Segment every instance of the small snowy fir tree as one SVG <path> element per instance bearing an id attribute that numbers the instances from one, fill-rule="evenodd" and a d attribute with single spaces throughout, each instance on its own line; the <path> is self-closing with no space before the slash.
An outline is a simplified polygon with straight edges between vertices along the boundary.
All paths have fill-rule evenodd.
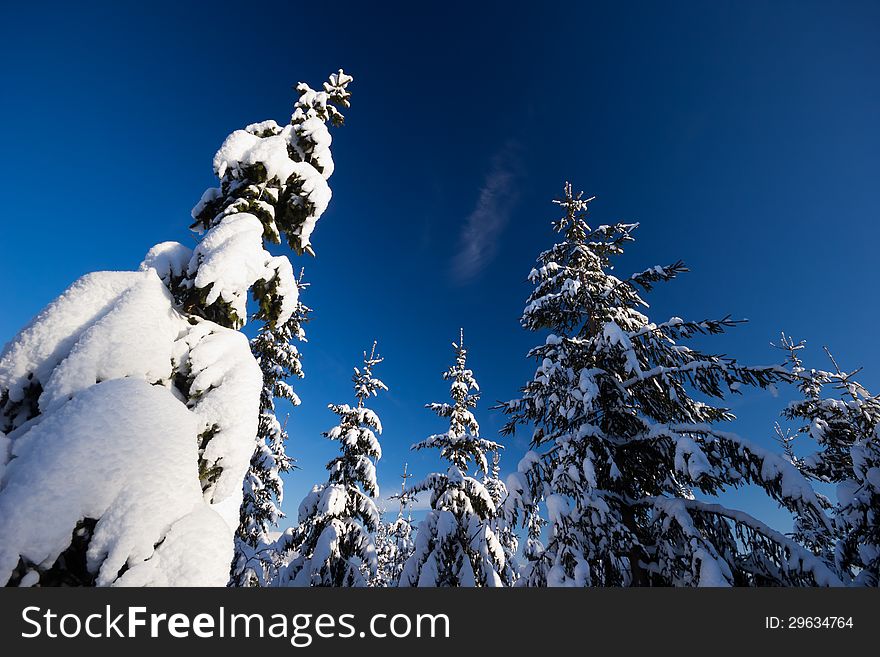
<path id="1" fill-rule="evenodd" d="M 391 570 L 394 558 L 394 551 L 395 547 L 390 531 L 391 523 L 383 522 L 380 517 L 380 522 L 373 538 L 376 552 L 376 561 L 377 565 L 375 573 L 369 576 L 367 585 L 370 587 L 381 588 L 393 586 L 392 579 Z"/>
<path id="2" fill-rule="evenodd" d="M 451 381 L 451 396 L 453 403 L 431 403 L 426 406 L 442 418 L 449 418 L 449 429 L 445 433 L 433 435 L 411 447 L 416 450 L 435 448 L 450 465 L 445 473 L 434 473 L 410 489 L 410 495 L 429 489 L 431 510 L 419 525 L 413 553 L 405 564 L 399 585 L 404 587 L 423 586 L 457 587 L 462 586 L 504 586 L 505 560 L 504 551 L 490 525 L 496 511 L 491 495 L 482 482 L 467 474 L 471 463 L 477 472 L 487 473 L 486 453 L 500 449 L 499 443 L 480 438 L 478 424 L 472 412 L 479 398 L 479 388 L 471 370 L 466 367 L 467 351 L 463 345 L 463 334 L 458 343 L 453 343 L 457 362 L 442 375 L 445 380 Z"/>
<path id="3" fill-rule="evenodd" d="M 849 373 L 842 370 L 826 348 L 833 369 L 828 371 L 805 368 L 799 354 L 805 345 L 783 335 L 781 347 L 789 351 L 789 366 L 803 398 L 787 405 L 783 413 L 786 420 L 798 424 L 794 434 L 777 429 L 793 463 L 810 479 L 835 486 L 837 503 L 825 502 L 834 512 L 834 530 L 814 522 L 812 518 L 797 518 L 796 537 L 839 572 L 845 581 L 864 586 L 880 587 L 880 434 L 880 399 L 872 394 L 854 378 L 858 370 Z M 801 438 L 818 446 L 819 450 L 801 459 L 794 454 Z"/>
<path id="4" fill-rule="evenodd" d="M 251 340 L 251 349 L 259 364 L 263 377 L 263 385 L 260 397 L 260 412 L 256 446 L 244 484 L 244 498 L 240 513 L 240 521 L 236 536 L 236 547 L 230 586 L 263 586 L 271 579 L 278 560 L 271 531 L 284 516 L 280 508 L 283 498 L 283 482 L 280 476 L 294 468 L 294 460 L 286 453 L 287 430 L 276 414 L 276 400 L 284 400 L 297 407 L 301 402 L 290 383 L 290 379 L 303 377 L 300 353 L 293 341 L 306 341 L 304 325 L 311 310 L 299 300 L 292 316 L 284 325 L 274 328 L 265 323 L 255 338 Z M 301 271 L 298 283 L 300 292 L 306 288 Z"/>
<path id="5" fill-rule="evenodd" d="M 363 369 L 355 368 L 353 380 L 357 404 L 354 408 L 346 404 L 328 406 L 339 418 L 339 423 L 323 435 L 340 443 L 341 454 L 328 463 L 329 481 L 325 484 L 316 485 L 299 506 L 299 525 L 286 533 L 281 542 L 293 556 L 289 563 L 282 569 L 276 583 L 283 586 L 366 586 L 377 570 L 377 557 L 373 537 L 380 524 L 379 512 L 373 499 L 378 495 L 375 463 L 381 456 L 381 449 L 376 434 L 381 434 L 381 423 L 376 413 L 365 406 L 366 400 L 388 387 L 373 375 L 373 368 L 384 360 L 376 355 L 376 343 L 370 353 L 364 352 Z"/>
<path id="6" fill-rule="evenodd" d="M 404 564 L 413 551 L 411 506 L 412 496 L 406 491 L 406 481 L 414 475 L 408 474 L 408 464 L 404 464 L 404 471 L 402 475 L 401 492 L 391 498 L 399 501 L 399 510 L 396 519 L 389 523 L 382 523 L 376 537 L 376 542 L 379 566 L 379 573 L 373 585 L 387 587 L 394 587 L 398 586 Z"/>
<path id="7" fill-rule="evenodd" d="M 406 489 L 407 480 L 414 475 L 408 473 L 408 464 L 405 464 L 402 476 L 401 491 L 398 498 L 400 504 L 398 515 L 391 527 L 391 532 L 395 545 L 394 557 L 391 568 L 391 580 L 394 586 L 398 586 L 405 564 L 412 555 L 414 551 L 412 508 L 415 496 L 408 493 Z"/>
<path id="8" fill-rule="evenodd" d="M 298 290 L 289 259 L 266 252 L 263 238 L 277 242 L 282 231 L 297 251 L 309 251 L 309 236 L 331 196 L 326 181 L 332 171 L 326 122 L 342 123 L 336 105 L 347 106 L 350 77 L 339 71 L 317 92 L 302 84 L 291 123 L 283 129 L 271 120 L 231 134 L 213 160 L 221 187 L 206 192 L 192 214 L 203 235 L 194 250 L 170 241 L 153 246 L 137 272 L 98 272 L 82 277 L 46 308 L 5 347 L 0 357 L 0 429 L 3 433 L 0 472 L 0 582 L 16 585 L 223 585 L 228 582 L 245 480 L 258 431 L 262 373 L 240 328 L 246 320 L 248 294 L 255 295 L 258 319 L 275 329 L 286 324 L 297 308 Z"/>
<path id="9" fill-rule="evenodd" d="M 687 270 L 682 263 L 654 267 L 621 280 L 611 274 L 612 258 L 622 253 L 637 225 L 621 223 L 590 228 L 586 216 L 589 201 L 565 184 L 564 196 L 556 201 L 565 215 L 552 225 L 563 239 L 543 254 L 529 278 L 535 286 L 521 320 L 527 330 L 548 332 L 544 343 L 529 352 L 539 365 L 520 398 L 503 405 L 511 418 L 504 431 L 511 434 L 519 423 L 533 424 L 532 446 L 507 484 L 520 518 L 533 523 L 542 502 L 547 514 L 546 546 L 542 545 L 532 523 L 522 582 L 528 585 L 573 586 L 677 585 L 838 584 L 838 577 L 808 550 L 747 514 L 704 499 L 708 496 L 749 483 L 758 485 L 787 509 L 827 526 L 830 521 L 807 480 L 786 459 L 723 430 L 719 424 L 733 418 L 729 410 L 705 402 L 747 386 L 767 387 L 788 377 L 781 367 L 750 367 L 679 343 L 695 335 L 720 333 L 737 323 L 728 319 L 691 322 L 675 317 L 656 325 L 639 310 L 647 307 L 639 294 Z"/>
<path id="10" fill-rule="evenodd" d="M 515 584 L 518 578 L 517 554 L 519 546 L 519 539 L 515 532 L 515 511 L 508 506 L 509 494 L 505 484 L 500 477 L 500 454 L 497 450 L 492 456 L 492 463 L 490 472 L 484 477 L 484 484 L 489 493 L 495 507 L 495 513 L 488 523 L 504 551 L 505 559 L 504 571 L 501 579 L 509 586 Z"/>

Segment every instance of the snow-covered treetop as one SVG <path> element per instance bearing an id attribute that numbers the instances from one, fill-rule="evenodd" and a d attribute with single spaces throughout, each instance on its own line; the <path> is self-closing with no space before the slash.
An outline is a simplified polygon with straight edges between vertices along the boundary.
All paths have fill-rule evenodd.
<path id="1" fill-rule="evenodd" d="M 398 521 L 403 520 L 405 509 L 411 517 L 411 507 L 415 497 L 407 488 L 407 481 L 415 475 L 408 472 L 408 463 L 404 463 L 403 475 L 400 475 L 401 480 L 401 488 L 400 493 L 391 495 L 388 499 L 399 501 L 399 506 Z"/>
<path id="2" fill-rule="evenodd" d="M 442 457 L 450 462 L 465 474 L 468 470 L 469 462 L 473 462 L 476 468 L 484 473 L 488 471 L 486 453 L 499 450 L 503 447 L 498 443 L 480 438 L 479 425 L 471 410 L 476 407 L 479 397 L 479 388 L 472 371 L 466 367 L 467 351 L 464 346 L 462 329 L 458 343 L 452 343 L 456 356 L 456 362 L 442 375 L 444 380 L 451 381 L 450 393 L 453 403 L 430 403 L 425 406 L 435 412 L 438 416 L 449 419 L 449 429 L 446 433 L 432 435 L 411 447 L 417 450 L 435 448 L 439 449 Z"/>
<path id="3" fill-rule="evenodd" d="M 291 120 L 291 124 L 301 124 L 313 118 L 317 118 L 323 122 L 330 121 L 333 126 L 341 126 L 344 122 L 344 117 L 336 106 L 347 108 L 350 106 L 349 100 L 351 95 L 347 88 L 348 84 L 354 79 L 340 68 L 337 73 L 331 74 L 327 81 L 323 83 L 324 92 L 316 92 L 305 83 L 299 83 L 296 88 L 300 94 L 300 98 L 297 102 Z"/>
<path id="4" fill-rule="evenodd" d="M 330 482 L 351 486 L 358 484 L 362 485 L 365 492 L 372 497 L 378 495 L 375 466 L 372 460 L 381 458 L 382 450 L 376 435 L 382 432 L 381 421 L 376 413 L 364 405 L 366 398 L 377 395 L 379 390 L 387 390 L 387 386 L 372 374 L 373 368 L 384 360 L 376 354 L 376 343 L 374 342 L 370 354 L 364 351 L 363 369 L 355 368 L 353 379 L 355 394 L 358 401 L 356 408 L 345 404 L 332 404 L 328 407 L 339 416 L 339 423 L 324 434 L 328 439 L 340 441 L 342 454 L 330 462 L 327 467 L 330 472 Z"/>
<path id="5" fill-rule="evenodd" d="M 372 368 L 380 363 L 385 359 L 379 357 L 376 353 L 376 348 L 377 344 L 374 340 L 369 357 L 365 350 L 363 354 L 363 369 L 355 367 L 352 379 L 355 391 L 355 395 L 358 400 L 358 406 L 362 407 L 367 399 L 372 396 L 376 396 L 380 390 L 388 390 L 387 386 L 380 380 L 372 375 Z"/>
<path id="6" fill-rule="evenodd" d="M 314 225 L 329 201 L 330 191 L 325 182 L 333 173 L 333 162 L 329 150 L 332 139 L 326 125 L 328 121 L 335 126 L 342 126 L 344 118 L 338 107 L 349 108 L 351 95 L 347 88 L 353 78 L 340 70 L 324 82 L 324 91 L 315 91 L 307 83 L 299 83 L 296 88 L 299 95 L 290 123 L 283 127 L 271 120 L 252 124 L 231 134 L 214 157 L 214 170 L 221 182 L 221 187 L 207 190 L 193 210 L 194 227 L 207 231 L 228 212 L 253 212 L 261 220 L 266 238 L 277 243 L 284 232 L 291 247 L 299 253 L 313 253 L 309 241 Z"/>
<path id="7" fill-rule="evenodd" d="M 682 262 L 652 267 L 622 280 L 612 274 L 611 258 L 622 253 L 638 224 L 619 223 L 591 228 L 586 219 L 586 210 L 591 200 L 574 193 L 567 182 L 563 198 L 554 201 L 566 210 L 566 215 L 552 224 L 565 238 L 539 256 L 539 264 L 528 276 L 535 286 L 522 316 L 522 325 L 529 330 L 550 330 L 544 344 L 529 352 L 540 364 L 524 400 L 516 400 L 508 410 L 557 385 L 580 390 L 579 399 L 566 396 L 546 397 L 546 405 L 531 409 L 552 427 L 558 424 L 554 418 L 572 419 L 575 413 L 590 413 L 593 400 L 600 386 L 619 400 L 620 407 L 630 407 L 634 403 L 656 421 L 701 423 L 730 419 L 728 409 L 718 408 L 689 397 L 687 387 L 695 388 L 703 395 L 720 398 L 744 385 L 768 386 L 788 375 L 778 366 L 761 367 L 743 366 L 732 359 L 705 353 L 677 342 L 701 334 L 718 334 L 740 322 L 726 317 L 719 320 L 686 321 L 676 316 L 656 325 L 638 309 L 648 307 L 639 290 L 650 291 L 656 282 L 669 281 L 687 269 Z M 591 354 L 591 362 L 568 363 L 566 358 L 575 353 Z M 629 410 L 623 416 L 605 418 L 616 423 L 628 423 Z M 603 404 L 603 409 L 619 404 Z"/>
<path id="8" fill-rule="evenodd" d="M 324 91 L 316 91 L 303 82 L 296 87 L 299 94 L 290 122 L 284 127 L 272 120 L 251 124 L 229 135 L 214 156 L 213 169 L 221 184 L 206 190 L 192 212 L 193 228 L 204 235 L 193 252 L 174 244 L 166 245 L 144 265 L 155 267 L 185 311 L 237 329 L 246 322 L 248 293 L 252 292 L 258 305 L 257 318 L 273 326 L 286 323 L 296 308 L 298 289 L 291 264 L 286 256 L 272 256 L 265 248 L 264 242 L 280 243 L 282 235 L 297 254 L 314 254 L 310 239 L 317 222 L 328 206 L 332 193 L 327 181 L 335 170 L 330 150 L 332 138 L 326 124 L 343 125 L 343 116 L 339 109 L 349 107 L 351 77 L 340 70 L 324 83 Z"/>

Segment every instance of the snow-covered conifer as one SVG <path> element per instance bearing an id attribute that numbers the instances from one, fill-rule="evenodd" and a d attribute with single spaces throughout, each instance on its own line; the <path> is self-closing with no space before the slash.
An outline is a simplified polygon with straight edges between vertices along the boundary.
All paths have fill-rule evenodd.
<path id="1" fill-rule="evenodd" d="M 393 586 L 392 572 L 392 568 L 394 560 L 395 546 L 390 531 L 391 523 L 386 523 L 381 518 L 373 538 L 376 552 L 376 562 L 377 566 L 375 572 L 369 577 L 367 585 L 371 587 L 381 588 Z"/>
<path id="2" fill-rule="evenodd" d="M 402 476 L 401 492 L 390 499 L 398 499 L 399 509 L 396 519 L 389 523 L 382 523 L 376 537 L 376 544 L 378 559 L 378 574 L 374 581 L 374 585 L 386 587 L 394 587 L 398 586 L 403 566 L 413 551 L 411 506 L 413 497 L 406 491 L 406 481 L 414 475 L 408 474 L 408 464 L 405 464 Z"/>
<path id="3" fill-rule="evenodd" d="M 840 580 L 817 558 L 794 541 L 747 514 L 705 498 L 750 482 L 762 487 L 769 496 L 792 511 L 827 525 L 830 521 L 807 480 L 786 459 L 722 429 L 722 423 L 733 418 L 728 409 L 707 403 L 746 386 L 766 387 L 788 377 L 781 367 L 750 367 L 681 343 L 695 335 L 716 335 L 737 323 L 728 318 L 695 322 L 673 317 L 657 325 L 641 312 L 647 306 L 639 295 L 687 270 L 681 262 L 651 268 L 623 279 L 611 275 L 612 261 L 633 238 L 637 224 L 588 225 L 586 215 L 589 201 L 565 184 L 564 196 L 556 201 L 565 215 L 552 225 L 562 240 L 541 254 L 529 277 L 535 287 L 520 321 L 527 330 L 547 332 L 544 343 L 529 351 L 539 366 L 519 398 L 503 406 L 511 418 L 504 431 L 511 434 L 519 424 L 532 424 L 532 448 L 508 482 L 512 505 L 519 507 L 519 518 L 534 522 L 540 504 L 547 513 L 546 546 L 531 530 L 522 582 L 531 585 L 677 585 L 836 584 Z"/>
<path id="4" fill-rule="evenodd" d="M 515 521 L 515 515 L 508 505 L 508 489 L 500 477 L 500 451 L 495 451 L 492 456 L 491 471 L 484 476 L 484 485 L 489 492 L 496 510 L 489 523 L 505 554 L 504 571 L 501 579 L 509 586 L 515 584 L 518 577 L 518 571 L 517 554 L 519 546 L 519 539 L 514 529 Z"/>
<path id="5" fill-rule="evenodd" d="M 431 436 L 411 447 L 417 450 L 432 448 L 438 449 L 442 458 L 450 463 L 446 473 L 434 473 L 410 489 L 410 495 L 427 490 L 431 492 L 431 510 L 419 525 L 413 553 L 407 561 L 400 579 L 400 586 L 500 586 L 504 584 L 505 562 L 504 551 L 490 525 L 496 510 L 491 495 L 482 482 L 468 475 L 469 465 L 474 465 L 475 474 L 488 472 L 486 454 L 501 448 L 498 443 L 480 438 L 478 424 L 472 412 L 479 398 L 478 385 L 466 362 L 467 354 L 462 335 L 458 343 L 453 343 L 457 361 L 442 376 L 450 382 L 452 403 L 431 403 L 426 406 L 442 418 L 449 418 L 448 432 Z"/>
<path id="6" fill-rule="evenodd" d="M 194 250 L 170 241 L 152 247 L 137 272 L 97 272 L 82 277 L 46 308 L 5 347 L 0 357 L 0 430 L 6 434 L 0 460 L 0 582 L 51 585 L 224 585 L 228 579 L 244 481 L 257 435 L 262 374 L 244 335 L 235 329 L 245 323 L 249 292 L 257 299 L 257 317 L 275 330 L 288 322 L 298 306 L 298 289 L 288 258 L 270 255 L 263 246 L 264 237 L 276 241 L 283 231 L 297 250 L 308 251 L 310 233 L 330 198 L 326 180 L 332 171 L 325 121 L 342 122 L 335 105 L 347 106 L 350 77 L 339 71 L 317 93 L 303 84 L 290 126 L 281 128 L 271 120 L 231 134 L 215 157 L 215 169 L 222 185 L 205 193 L 193 214 L 204 234 Z"/>
<path id="7" fill-rule="evenodd" d="M 370 586 L 379 587 L 394 587 L 398 585 L 403 566 L 413 551 L 412 532 L 411 497 L 406 490 L 406 481 L 413 476 L 407 472 L 409 464 L 405 464 L 402 477 L 401 492 L 388 499 L 397 499 L 399 503 L 399 510 L 396 519 L 391 522 L 381 522 L 375 536 L 375 541 L 377 556 L 377 571 L 375 575 L 370 581 Z"/>
<path id="8" fill-rule="evenodd" d="M 270 533 L 284 515 L 280 508 L 283 498 L 283 482 L 280 476 L 294 468 L 294 460 L 287 453 L 285 446 L 287 441 L 286 420 L 282 423 L 276 415 L 276 402 L 283 399 L 298 407 L 300 400 L 290 383 L 291 379 L 303 377 L 300 352 L 293 341 L 306 341 L 304 325 L 311 310 L 299 299 L 293 315 L 286 323 L 274 328 L 267 324 L 261 326 L 257 336 L 251 340 L 251 349 L 263 373 L 263 385 L 260 397 L 260 412 L 256 445 L 245 480 L 239 525 L 236 535 L 236 548 L 230 584 L 234 586 L 261 586 L 271 579 L 279 558 L 274 548 L 274 540 Z M 301 271 L 298 283 L 300 292 L 308 286 L 303 280 Z"/>
<path id="9" fill-rule="evenodd" d="M 796 519 L 796 537 L 838 571 L 845 580 L 860 585 L 880 587 L 880 434 L 880 397 L 872 395 L 855 377 L 858 371 L 844 372 L 826 349 L 833 370 L 805 369 L 799 353 L 805 347 L 783 334 L 781 346 L 790 352 L 789 365 L 802 397 L 788 405 L 783 412 L 785 419 L 798 425 L 794 435 L 778 431 L 788 446 L 791 461 L 810 479 L 835 486 L 837 500 L 824 502 L 834 513 L 834 528 L 818 524 L 810 517 Z M 795 449 L 801 442 L 798 437 L 818 445 L 818 450 L 804 457 L 795 456 Z"/>
<path id="10" fill-rule="evenodd" d="M 397 519 L 392 523 L 390 533 L 393 538 L 395 547 L 394 556 L 390 569 L 391 577 L 394 586 L 399 585 L 404 566 L 414 551 L 412 508 L 415 496 L 408 493 L 406 489 L 407 480 L 413 476 L 408 471 L 408 464 L 405 463 L 402 477 L 401 490 L 398 499 L 400 504 Z"/>
<path id="11" fill-rule="evenodd" d="M 377 556 L 372 535 L 379 528 L 380 516 L 373 498 L 378 495 L 375 463 L 381 456 L 381 448 L 376 435 L 382 432 L 381 422 L 375 412 L 365 406 L 365 402 L 381 390 L 387 390 L 385 384 L 373 375 L 373 368 L 384 360 L 376 354 L 375 342 L 370 353 L 364 352 L 363 368 L 354 368 L 353 381 L 357 406 L 331 404 L 329 408 L 340 418 L 338 424 L 323 435 L 329 439 L 339 441 L 341 454 L 328 463 L 329 481 L 315 486 L 299 506 L 299 525 L 288 531 L 281 541 L 293 558 L 281 571 L 276 583 L 283 586 L 365 586 L 377 571 Z"/>
<path id="12" fill-rule="evenodd" d="M 214 169 L 221 186 L 208 189 L 192 212 L 193 228 L 205 232 L 185 270 L 172 278 L 172 288 L 186 310 L 226 326 L 237 328 L 245 323 L 248 292 L 252 292 L 258 306 L 256 316 L 273 327 L 285 324 L 296 309 L 298 290 L 290 262 L 286 256 L 272 256 L 264 247 L 264 240 L 279 244 L 282 234 L 297 253 L 313 253 L 310 238 L 316 224 L 330 202 L 331 192 L 327 181 L 335 169 L 330 150 L 331 138 L 326 122 L 341 126 L 344 118 L 337 107 L 348 107 L 350 94 L 346 88 L 353 78 L 341 71 L 331 75 L 320 93 L 301 83 L 297 88 L 300 96 L 289 124 L 283 127 L 271 120 L 250 125 L 229 135 L 213 159 Z"/>

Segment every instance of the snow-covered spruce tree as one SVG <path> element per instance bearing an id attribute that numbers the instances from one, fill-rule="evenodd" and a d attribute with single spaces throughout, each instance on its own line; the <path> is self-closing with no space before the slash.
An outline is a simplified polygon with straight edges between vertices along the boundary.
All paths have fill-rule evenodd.
<path id="1" fill-rule="evenodd" d="M 816 523 L 811 517 L 797 519 L 796 537 L 838 571 L 846 581 L 865 586 L 880 586 L 880 434 L 880 397 L 873 395 L 854 378 L 858 371 L 844 372 L 826 349 L 834 370 L 806 370 L 799 354 L 805 345 L 783 335 L 781 346 L 789 351 L 790 371 L 803 397 L 789 404 L 782 413 L 785 419 L 797 425 L 794 436 L 783 434 L 792 462 L 810 479 L 836 486 L 837 504 L 828 501 L 826 505 L 834 510 L 834 529 Z M 791 437 L 806 439 L 818 446 L 818 450 L 802 458 L 795 455 L 795 448 L 801 445 Z"/>
<path id="2" fill-rule="evenodd" d="M 555 201 L 565 213 L 553 226 L 563 239 L 543 254 L 529 277 L 535 286 L 521 320 L 527 330 L 549 332 L 543 344 L 529 351 L 539 366 L 519 398 L 503 406 L 511 418 L 504 431 L 511 434 L 519 423 L 533 424 L 532 451 L 527 454 L 507 485 L 522 518 L 532 521 L 542 501 L 548 517 L 546 548 L 533 536 L 527 548 L 522 582 L 527 585 L 677 585 L 838 584 L 833 572 L 797 543 L 745 513 L 702 499 L 727 489 L 752 482 L 789 510 L 828 526 L 830 522 L 807 480 L 785 459 L 723 430 L 720 425 L 733 417 L 729 411 L 706 402 L 747 385 L 765 387 L 788 377 L 782 367 L 750 367 L 679 343 L 695 335 L 720 333 L 737 323 L 728 319 L 693 322 L 674 317 L 657 325 L 643 314 L 640 293 L 687 270 L 682 263 L 654 267 L 621 280 L 611 274 L 612 260 L 632 238 L 636 223 L 589 227 L 586 216 L 589 201 L 565 184 L 564 197 Z"/>
<path id="3" fill-rule="evenodd" d="M 415 496 L 408 493 L 406 489 L 407 480 L 413 476 L 408 471 L 408 464 L 405 464 L 402 477 L 401 491 L 397 498 L 400 504 L 398 516 L 392 524 L 390 533 L 394 541 L 395 549 L 390 571 L 391 575 L 390 580 L 393 586 L 398 586 L 405 564 L 414 552 L 412 508 Z"/>
<path id="4" fill-rule="evenodd" d="M 431 403 L 426 406 L 442 418 L 449 418 L 449 431 L 434 435 L 412 446 L 416 450 L 434 448 L 440 450 L 440 456 L 450 464 L 446 473 L 434 473 L 408 490 L 411 495 L 427 490 L 431 492 L 431 510 L 419 525 L 413 553 L 405 564 L 399 585 L 407 587 L 420 586 L 504 586 L 505 562 L 504 551 L 490 525 L 496 510 L 490 494 L 482 482 L 467 474 L 471 462 L 477 472 L 487 473 L 486 453 L 500 449 L 500 444 L 479 437 L 479 426 L 472 412 L 479 398 L 479 388 L 471 370 L 466 367 L 467 350 L 463 346 L 463 334 L 458 343 L 453 343 L 457 361 L 442 376 L 450 382 L 452 403 Z"/>
<path id="5" fill-rule="evenodd" d="M 381 458 L 381 449 L 376 434 L 381 434 L 382 426 L 377 414 L 365 406 L 366 400 L 388 387 L 373 375 L 373 368 L 384 360 L 377 355 L 375 342 L 370 353 L 364 352 L 363 369 L 355 368 L 353 380 L 357 404 L 354 408 L 346 404 L 328 406 L 339 418 L 339 423 L 323 435 L 340 443 L 341 455 L 328 462 L 329 481 L 315 486 L 299 506 L 299 526 L 287 531 L 279 542 L 293 557 L 280 572 L 275 584 L 283 586 L 365 586 L 377 571 L 377 557 L 372 534 L 377 531 L 380 521 L 379 512 L 373 499 L 378 493 L 374 460 Z"/>
<path id="6" fill-rule="evenodd" d="M 504 552 L 505 560 L 502 580 L 506 582 L 508 586 L 515 584 L 518 578 L 518 569 L 517 554 L 519 546 L 519 539 L 515 532 L 515 510 L 508 507 L 509 494 L 506 486 L 500 477 L 500 453 L 497 451 L 492 454 L 492 462 L 490 472 L 484 476 L 484 485 L 489 492 L 495 508 L 495 513 L 489 521 L 489 525 L 497 538 Z"/>
<path id="7" fill-rule="evenodd" d="M 258 431 L 259 398 L 263 378 L 244 335 L 235 329 L 244 324 L 249 291 L 258 299 L 258 318 L 276 328 L 288 322 L 297 304 L 297 287 L 289 260 L 266 252 L 262 241 L 284 232 L 300 250 L 307 250 L 308 236 L 330 197 L 326 181 L 332 169 L 324 120 L 342 121 L 330 102 L 347 106 L 349 77 L 339 71 L 318 93 L 302 85 L 291 125 L 282 129 L 271 121 L 231 134 L 214 159 L 221 187 L 205 194 L 193 214 L 204 233 L 194 251 L 171 241 L 153 247 L 137 272 L 97 272 L 82 277 L 46 308 L 5 347 L 0 357 L 0 430 L 6 434 L 0 458 L 0 583 L 32 585 L 223 585 L 228 581 L 244 480 Z"/>
<path id="8" fill-rule="evenodd" d="M 283 424 L 276 415 L 276 400 L 285 400 L 297 407 L 301 402 L 290 383 L 291 379 L 303 377 L 300 352 L 293 341 L 306 341 L 304 325 L 311 310 L 300 299 L 288 322 L 274 328 L 269 324 L 263 324 L 256 337 L 251 340 L 251 349 L 262 371 L 263 383 L 260 398 L 260 411 L 256 445 L 245 481 L 230 586 L 264 586 L 271 578 L 278 565 L 278 556 L 273 548 L 275 541 L 270 532 L 284 515 L 279 507 L 283 500 L 283 482 L 280 476 L 294 468 L 294 460 L 287 454 L 285 446 L 287 441 L 286 420 Z M 301 272 L 297 283 L 300 294 L 307 286 Z"/>
<path id="9" fill-rule="evenodd" d="M 398 582 L 402 563 L 399 552 L 399 543 L 397 534 L 399 531 L 398 524 L 402 517 L 404 505 L 401 497 L 400 511 L 396 520 L 392 522 L 385 522 L 382 516 L 386 513 L 384 509 L 380 510 L 380 521 L 374 539 L 377 558 L 377 568 L 375 573 L 369 578 L 368 587 L 396 587 Z M 388 499 L 400 498 L 401 496 L 395 495 Z"/>
<path id="10" fill-rule="evenodd" d="M 391 523 L 387 523 L 381 520 L 381 510 L 380 512 L 380 520 L 377 529 L 373 538 L 376 554 L 376 560 L 377 566 L 375 572 L 368 578 L 367 586 L 377 588 L 382 588 L 393 586 L 392 579 L 392 567 L 394 560 L 395 545 L 390 532 Z"/>
<path id="11" fill-rule="evenodd" d="M 389 523 L 382 522 L 376 534 L 376 545 L 378 564 L 377 575 L 371 581 L 371 586 L 392 587 L 398 586 L 403 566 L 413 551 L 411 505 L 411 497 L 406 489 L 406 481 L 413 476 L 407 472 L 409 464 L 405 464 L 402 477 L 401 492 L 389 499 L 396 499 L 399 503 L 399 511 L 395 520 Z"/>

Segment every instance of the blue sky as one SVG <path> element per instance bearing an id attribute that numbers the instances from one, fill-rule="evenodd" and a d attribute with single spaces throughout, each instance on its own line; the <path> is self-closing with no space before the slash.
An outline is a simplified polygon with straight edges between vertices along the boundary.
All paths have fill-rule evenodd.
<path id="1" fill-rule="evenodd" d="M 395 489 L 404 459 L 419 476 L 438 466 L 432 454 L 410 454 L 408 445 L 445 427 L 422 406 L 448 396 L 440 374 L 452 361 L 451 343 L 462 326 L 485 398 L 477 413 L 485 435 L 493 436 L 503 419 L 487 407 L 514 396 L 534 368 L 523 356 L 537 338 L 520 329 L 517 321 L 530 288 L 524 280 L 538 252 L 552 243 L 553 198 L 567 178 L 592 196 L 595 222 L 640 221 L 639 240 L 620 263 L 624 272 L 683 258 L 693 272 L 650 295 L 652 318 L 745 316 L 751 323 L 711 342 L 714 349 L 756 364 L 781 358 L 769 345 L 782 329 L 808 341 L 815 360 L 827 343 L 846 367 L 864 366 L 864 382 L 880 390 L 877 324 L 878 177 L 880 158 L 880 4 L 851 2 L 575 3 L 265 3 L 151 3 L 124 7 L 86 2 L 32 5 L 5 3 L 0 29 L 3 62 L 3 238 L 0 242 L 0 342 L 4 342 L 75 278 L 91 270 L 135 268 L 151 244 L 171 239 L 189 243 L 189 210 L 212 180 L 211 157 L 228 132 L 260 119 L 287 119 L 299 79 L 316 85 L 340 65 L 355 76 L 346 126 L 334 132 L 334 199 L 312 238 L 318 258 L 297 258 L 312 285 L 305 300 L 316 310 L 303 351 L 307 379 L 297 387 L 304 404 L 290 416 L 291 451 L 303 468 L 288 478 L 286 509 L 293 514 L 303 494 L 319 480 L 335 446 L 319 436 L 334 423 L 326 403 L 351 401 L 350 370 L 374 338 L 387 360 L 377 371 L 391 390 L 373 404 L 385 423 L 380 477 L 384 490 Z M 782 397 L 757 392 L 732 400 L 740 433 L 767 445 Z M 771 521 L 783 517 L 749 492 L 741 503 Z M 503 466 L 509 471 L 526 448 L 526 433 L 509 443 Z"/>

